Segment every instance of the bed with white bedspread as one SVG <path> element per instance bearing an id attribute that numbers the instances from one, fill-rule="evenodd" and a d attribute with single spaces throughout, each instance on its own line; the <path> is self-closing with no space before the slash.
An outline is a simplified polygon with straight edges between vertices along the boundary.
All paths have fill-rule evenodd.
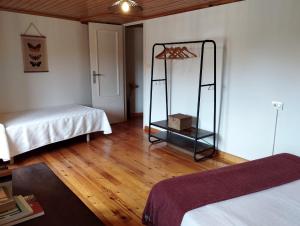
<path id="1" fill-rule="evenodd" d="M 157 183 L 152 189 L 149 195 L 143 215 L 143 223 L 148 226 L 226 226 L 254 226 L 258 225 L 271 226 L 280 226 L 284 225 L 293 226 L 298 226 L 300 221 L 300 156 L 283 153 L 272 156 L 243 163 L 216 169 L 168 179 Z"/>
<path id="2" fill-rule="evenodd" d="M 111 128 L 105 112 L 103 110 L 79 105 L 68 105 L 66 106 L 62 106 L 36 110 L 11 113 L 4 113 L 0 114 L 0 159 L 9 160 L 15 156 L 46 145 L 72 138 L 78 136 L 100 131 L 102 131 L 106 134 L 111 134 Z"/>
<path id="3" fill-rule="evenodd" d="M 276 187 L 224 201 L 211 204 L 189 211 L 185 214 L 181 223 L 181 226 L 209 226 L 214 225 L 231 226 L 235 225 L 244 226 L 258 225 L 269 226 L 281 226 L 283 225 L 296 226 L 300 224 L 300 180 L 299 180 Z"/>

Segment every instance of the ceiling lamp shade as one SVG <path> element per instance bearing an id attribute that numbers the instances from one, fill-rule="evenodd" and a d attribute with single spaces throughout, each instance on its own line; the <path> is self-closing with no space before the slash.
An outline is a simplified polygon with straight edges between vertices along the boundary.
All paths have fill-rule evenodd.
<path id="1" fill-rule="evenodd" d="M 141 6 L 138 5 L 135 1 L 131 0 L 120 0 L 116 2 L 110 7 L 109 6 L 109 10 L 113 12 L 121 12 L 125 13 L 134 12 L 139 12 L 143 10 Z"/>

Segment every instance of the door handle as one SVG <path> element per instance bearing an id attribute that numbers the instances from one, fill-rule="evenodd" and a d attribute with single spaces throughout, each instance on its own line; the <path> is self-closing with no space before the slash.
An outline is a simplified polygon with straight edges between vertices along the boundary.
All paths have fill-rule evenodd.
<path id="1" fill-rule="evenodd" d="M 133 89 L 131 90 L 139 88 L 139 85 L 131 83 L 129 85 L 130 89 Z"/>
<path id="2" fill-rule="evenodd" d="M 97 74 L 94 70 L 93 72 L 93 82 L 95 85 L 96 81 L 96 77 L 99 77 L 104 75 L 102 74 Z"/>

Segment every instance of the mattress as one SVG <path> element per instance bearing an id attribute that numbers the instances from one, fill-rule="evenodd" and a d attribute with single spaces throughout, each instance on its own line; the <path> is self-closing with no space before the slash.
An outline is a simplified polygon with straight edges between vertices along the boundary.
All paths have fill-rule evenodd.
<path id="1" fill-rule="evenodd" d="M 204 206 L 190 211 L 185 214 L 182 221 L 181 226 L 209 226 L 213 225 L 232 226 L 236 225 L 241 226 L 263 225 L 266 226 L 280 226 L 285 225 L 294 226 L 298 226 L 300 221 L 300 180 L 298 180 L 293 182 L 266 190 L 224 201 Z"/>
<path id="2" fill-rule="evenodd" d="M 70 105 L 66 106 L 61 106 L 38 110 L 0 114 L 0 159 L 8 160 L 17 155 L 49 144 L 98 131 L 102 131 L 106 134 L 112 133 L 111 128 L 105 112 L 102 110 L 79 105 Z"/>

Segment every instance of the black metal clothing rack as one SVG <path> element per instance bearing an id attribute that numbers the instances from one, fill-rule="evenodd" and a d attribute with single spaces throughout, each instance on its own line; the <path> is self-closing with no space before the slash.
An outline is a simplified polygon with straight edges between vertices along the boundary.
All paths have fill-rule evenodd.
<path id="1" fill-rule="evenodd" d="M 216 44 L 214 40 L 203 40 L 201 41 L 173 42 L 167 43 L 157 43 L 153 45 L 152 52 L 151 82 L 150 93 L 150 100 L 149 123 L 149 131 L 148 135 L 149 139 L 149 142 L 153 143 L 164 142 L 164 141 L 183 148 L 193 153 L 194 159 L 195 161 L 199 161 L 208 158 L 212 157 L 216 152 Z M 201 52 L 200 61 L 199 84 L 197 102 L 197 110 L 196 125 L 192 129 L 179 131 L 168 127 L 168 118 L 169 112 L 168 105 L 168 85 L 167 64 L 167 60 L 165 56 L 164 61 L 164 73 L 165 75 L 163 79 L 155 79 L 153 78 L 155 58 L 155 48 L 158 46 L 162 46 L 166 51 L 166 46 L 171 45 L 180 45 L 183 44 L 202 44 Z M 214 101 L 213 106 L 214 110 L 213 121 L 213 131 L 209 131 L 203 130 L 199 128 L 199 115 L 200 111 L 201 89 L 204 87 L 210 87 L 214 87 Z M 165 90 L 166 112 L 166 120 L 152 122 L 152 107 L 153 85 L 155 81 L 161 81 L 165 82 Z M 206 84 L 202 84 L 203 70 L 204 47 L 209 43 L 213 44 L 214 52 L 214 79 L 213 83 Z M 157 133 L 151 133 L 151 126 L 158 127 L 164 130 Z M 204 141 L 203 139 L 207 138 L 211 136 L 213 140 L 212 144 Z"/>

